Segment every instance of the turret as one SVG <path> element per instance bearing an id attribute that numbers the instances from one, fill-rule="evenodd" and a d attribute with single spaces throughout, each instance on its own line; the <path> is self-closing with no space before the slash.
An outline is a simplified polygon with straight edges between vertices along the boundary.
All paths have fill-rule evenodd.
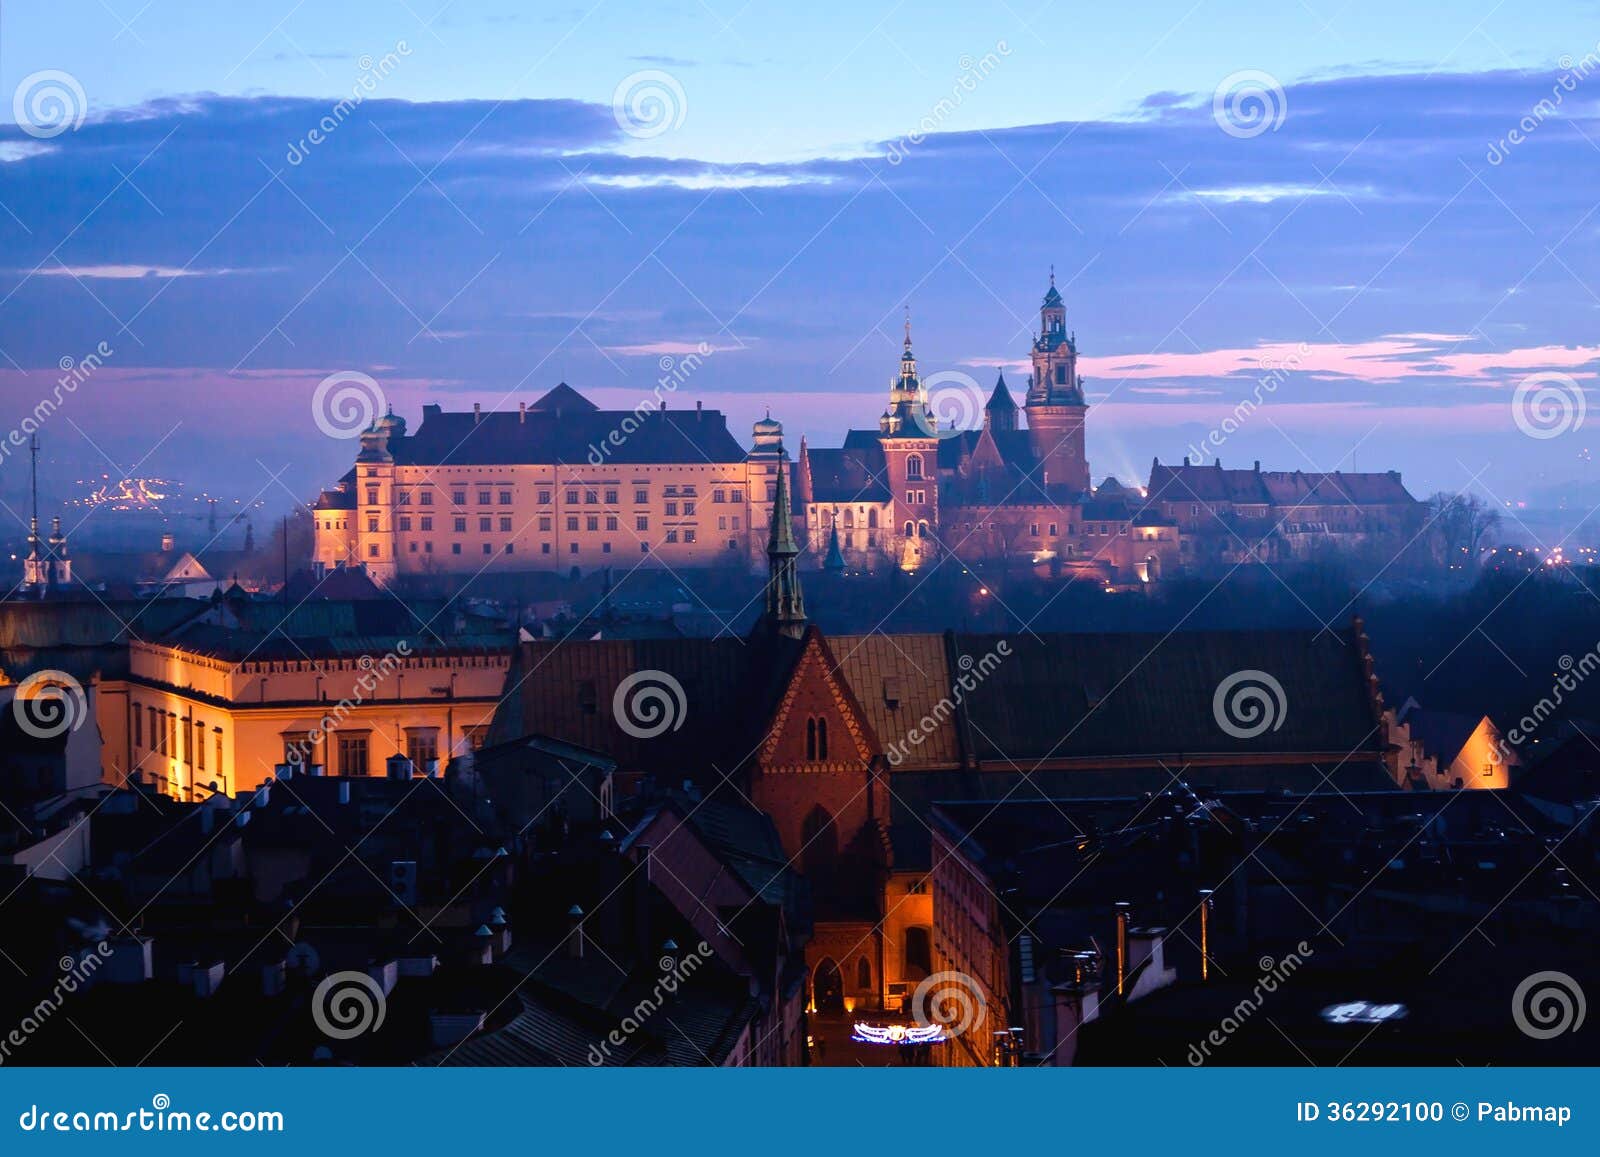
<path id="1" fill-rule="evenodd" d="M 797 639 L 803 636 L 805 626 L 805 612 L 797 565 L 799 548 L 794 537 L 791 514 L 787 463 L 785 455 L 777 472 L 767 549 L 769 573 L 766 589 L 766 625 L 775 633 Z"/>
<path id="2" fill-rule="evenodd" d="M 984 427 L 997 432 L 1004 431 L 1015 431 L 1017 427 L 1017 406 L 1011 395 L 1001 372 L 990 398 L 985 406 L 984 419 Z"/>

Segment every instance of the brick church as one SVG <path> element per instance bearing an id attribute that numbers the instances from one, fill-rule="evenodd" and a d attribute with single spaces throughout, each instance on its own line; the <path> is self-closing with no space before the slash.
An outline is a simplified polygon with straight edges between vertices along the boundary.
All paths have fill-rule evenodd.
<path id="1" fill-rule="evenodd" d="M 1049 800 L 1162 793 L 1180 776 L 1200 789 L 1381 791 L 1394 787 L 1386 714 L 1360 622 L 1345 630 L 1072 635 L 881 634 L 827 636 L 807 618 L 786 470 L 775 477 L 764 614 L 748 637 L 525 641 L 514 661 L 492 741 L 539 735 L 601 753 L 615 763 L 619 813 L 630 797 L 676 795 L 687 809 L 714 799 L 724 820 L 730 810 L 770 816 L 787 862 L 746 865 L 746 877 L 798 868 L 809 888 L 813 935 L 806 952 L 808 1002 L 818 1013 L 902 1015 L 919 981 L 950 969 L 974 976 L 1005 961 L 985 961 L 951 936 L 960 895 L 941 895 L 933 885 L 932 810 L 939 801 Z M 1214 700 L 1238 673 L 1269 673 L 1284 693 L 1276 727 L 1246 736 L 1219 721 Z M 650 714 L 636 697 L 652 686 L 663 691 Z"/>

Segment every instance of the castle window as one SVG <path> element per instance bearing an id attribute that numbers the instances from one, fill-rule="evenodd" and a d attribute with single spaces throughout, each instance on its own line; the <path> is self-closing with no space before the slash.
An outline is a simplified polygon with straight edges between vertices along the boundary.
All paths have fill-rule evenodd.
<path id="1" fill-rule="evenodd" d="M 541 504 L 548 504 L 551 502 L 552 492 L 546 488 L 538 491 L 537 501 Z"/>
<path id="2" fill-rule="evenodd" d="M 378 504 L 379 500 L 378 496 L 379 492 L 378 488 L 369 486 L 367 489 L 367 505 L 374 505 Z"/>
<path id="3" fill-rule="evenodd" d="M 594 504 L 598 502 L 598 492 L 594 490 L 586 490 L 584 493 L 584 500 L 585 504 Z"/>
<path id="4" fill-rule="evenodd" d="M 740 530 L 741 526 L 740 523 L 741 519 L 737 516 L 734 516 L 731 521 L 731 528 L 736 531 Z"/>
<path id="5" fill-rule="evenodd" d="M 599 527 L 599 520 L 598 516 L 591 515 L 586 517 L 585 522 L 586 530 L 591 531 L 598 531 Z"/>
<path id="6" fill-rule="evenodd" d="M 466 501 L 466 492 L 461 490 L 452 491 L 452 503 L 455 505 L 464 505 Z"/>
<path id="7" fill-rule="evenodd" d="M 857 970 L 857 989 L 868 992 L 872 987 L 872 977 L 870 964 L 867 958 L 864 956 L 858 959 Z"/>
<path id="8" fill-rule="evenodd" d="M 379 556 L 379 548 L 378 544 L 369 544 L 369 557 L 375 558 Z"/>
<path id="9" fill-rule="evenodd" d="M 568 489 L 565 494 L 565 501 L 569 504 L 576 504 L 578 501 L 578 491 L 575 489 Z"/>
<path id="10" fill-rule="evenodd" d="M 487 490 L 479 490 L 477 493 L 477 501 L 479 505 L 489 505 L 491 501 L 492 497 L 491 491 Z"/>
<path id="11" fill-rule="evenodd" d="M 547 555 L 551 553 L 551 544 L 547 542 L 541 544 L 541 553 Z"/>
<path id="12" fill-rule="evenodd" d="M 635 521 L 636 530 L 642 532 L 647 531 L 649 522 L 648 516 L 644 515 L 637 515 Z"/>
<path id="13" fill-rule="evenodd" d="M 501 533 L 510 533 L 512 530 L 512 518 L 508 516 L 503 516 L 499 518 L 499 528 Z"/>
<path id="14" fill-rule="evenodd" d="M 696 542 L 696 533 L 695 529 L 690 528 L 683 531 L 684 542 L 688 545 Z"/>
<path id="15" fill-rule="evenodd" d="M 482 544 L 482 552 L 484 555 L 488 555 L 492 554 L 492 544 L 486 542 Z"/>
<path id="16" fill-rule="evenodd" d="M 608 515 L 606 518 L 606 530 L 613 532 L 619 530 L 619 525 L 618 518 L 614 515 Z"/>
<path id="17" fill-rule="evenodd" d="M 611 553 L 612 544 L 608 541 L 602 544 L 602 553 L 607 554 Z"/>
<path id="18" fill-rule="evenodd" d="M 665 541 L 669 543 L 676 543 L 678 540 L 678 532 L 675 530 L 668 530 L 665 535 Z"/>
<path id="19" fill-rule="evenodd" d="M 503 490 L 498 492 L 499 505 L 512 505 L 512 491 Z"/>
<path id="20" fill-rule="evenodd" d="M 487 533 L 491 530 L 492 522 L 491 518 L 484 516 L 478 519 L 478 528 L 480 533 Z"/>
<path id="21" fill-rule="evenodd" d="M 141 747 L 143 744 L 143 727 L 142 725 L 143 715 L 138 705 L 134 705 L 132 712 L 134 736 L 134 747 Z"/>
<path id="22" fill-rule="evenodd" d="M 1039 537 L 1039 524 L 1035 523 L 1030 524 L 1030 535 L 1035 538 Z"/>
<path id="23" fill-rule="evenodd" d="M 908 520 L 904 525 L 904 536 L 909 539 L 913 537 L 915 533 L 915 527 L 913 522 Z"/>
<path id="24" fill-rule="evenodd" d="M 615 489 L 607 489 L 604 493 L 604 500 L 607 505 L 616 505 L 619 501 L 619 492 Z"/>
<path id="25" fill-rule="evenodd" d="M 398 520 L 398 529 L 402 531 L 410 531 L 412 528 L 410 516 L 401 516 Z"/>
<path id="26" fill-rule="evenodd" d="M 414 540 L 408 543 L 408 549 L 410 553 L 416 553 L 418 548 L 417 544 Z"/>
<path id="27" fill-rule="evenodd" d="M 1058 534 L 1058 524 L 1054 523 L 1050 523 L 1048 526 L 1048 535 L 1055 538 Z"/>
<path id="28" fill-rule="evenodd" d="M 635 490 L 634 495 L 634 504 L 646 504 L 649 500 L 647 490 Z"/>
<path id="29" fill-rule="evenodd" d="M 737 503 L 744 502 L 742 489 L 735 489 L 730 491 L 730 502 Z"/>
<path id="30" fill-rule="evenodd" d="M 844 526 L 848 529 L 854 527 L 854 511 L 848 508 L 844 512 Z"/>
<path id="31" fill-rule="evenodd" d="M 566 529 L 570 532 L 576 532 L 579 528 L 577 516 L 568 516 L 566 520 Z"/>
<path id="32" fill-rule="evenodd" d="M 909 480 L 921 480 L 923 476 L 923 461 L 921 455 L 913 454 L 906 459 L 906 475 Z"/>
<path id="33" fill-rule="evenodd" d="M 461 543 L 453 543 L 451 549 L 453 555 L 460 555 L 462 552 Z"/>
<path id="34" fill-rule="evenodd" d="M 717 489 L 713 491 L 713 503 L 725 503 L 725 491 L 721 489 Z"/>
<path id="35" fill-rule="evenodd" d="M 434 504 L 434 493 L 430 490 L 424 490 L 420 492 L 419 499 L 420 504 L 430 506 Z"/>
<path id="36" fill-rule="evenodd" d="M 1058 365 L 1056 368 L 1056 384 L 1066 384 L 1066 369 L 1065 365 Z"/>
<path id="37" fill-rule="evenodd" d="M 411 496 L 409 491 L 398 491 L 396 497 L 398 505 L 409 505 Z"/>
<path id="38" fill-rule="evenodd" d="M 433 520 L 431 516 L 423 516 L 420 520 L 420 529 L 425 532 L 429 532 L 433 530 Z"/>
<path id="39" fill-rule="evenodd" d="M 674 501 L 669 501 L 665 503 L 665 514 L 669 516 L 676 516 L 678 513 L 678 504 Z"/>
<path id="40" fill-rule="evenodd" d="M 927 522 L 923 521 L 918 523 L 917 530 L 918 537 L 923 538 L 929 537 L 929 527 Z"/>
<path id="41" fill-rule="evenodd" d="M 467 529 L 467 520 L 463 517 L 458 517 L 453 520 L 455 533 L 465 533 Z"/>
<path id="42" fill-rule="evenodd" d="M 683 504 L 683 514 L 686 516 L 693 516 L 695 513 L 695 507 L 696 505 L 694 501 L 685 501 Z"/>
<path id="43" fill-rule="evenodd" d="M 877 529 L 879 524 L 878 521 L 878 512 L 877 508 L 872 508 L 867 511 L 867 525 L 869 529 Z"/>
<path id="44" fill-rule="evenodd" d="M 578 543 L 574 542 L 569 544 L 569 554 L 577 554 L 579 551 Z"/>

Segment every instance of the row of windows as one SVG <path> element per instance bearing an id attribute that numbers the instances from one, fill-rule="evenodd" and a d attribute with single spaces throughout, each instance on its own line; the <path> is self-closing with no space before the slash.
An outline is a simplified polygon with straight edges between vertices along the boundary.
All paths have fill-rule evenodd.
<path id="1" fill-rule="evenodd" d="M 698 540 L 696 529 L 668 529 L 663 535 L 666 544 L 696 544 Z M 421 542 L 412 541 L 407 544 L 407 553 L 434 554 L 434 545 L 432 541 Z M 371 542 L 368 546 L 368 558 L 377 559 L 382 557 L 381 546 Z M 496 554 L 494 544 L 485 542 L 480 544 L 481 553 L 486 556 Z M 463 543 L 450 543 L 450 554 L 458 556 L 463 555 Z M 575 556 L 581 553 L 580 542 L 568 542 L 568 553 Z M 539 543 L 541 555 L 550 555 L 554 552 L 551 542 Z M 505 555 L 515 555 L 515 544 L 503 543 L 500 552 Z M 612 554 L 613 543 L 607 541 L 600 544 L 601 554 Z M 738 550 L 738 539 L 728 538 L 725 547 L 730 550 Z M 640 542 L 639 547 L 641 554 L 649 554 L 650 543 Z"/>
<path id="2" fill-rule="evenodd" d="M 564 494 L 566 505 L 597 505 L 603 500 L 605 505 L 614 506 L 620 502 L 619 489 L 567 489 Z M 480 489 L 476 491 L 477 506 L 514 505 L 514 491 L 505 489 Z M 693 513 L 696 491 L 693 485 L 669 486 L 664 488 L 664 497 L 673 500 L 684 499 L 685 513 Z M 743 488 L 730 490 L 716 489 L 712 495 L 713 503 L 743 503 Z M 367 505 L 379 505 L 380 486 L 369 483 L 366 487 Z M 430 506 L 434 505 L 434 490 L 424 489 L 416 492 L 418 505 Z M 467 505 L 468 490 L 455 490 L 451 492 L 452 505 L 459 506 Z M 636 505 L 649 504 L 649 490 L 635 488 L 632 499 Z M 537 491 L 537 502 L 545 506 L 552 502 L 554 489 L 541 489 Z M 411 505 L 413 491 L 397 490 L 395 502 L 399 505 Z M 668 501 L 668 514 L 675 513 L 676 501 Z"/>
<path id="3" fill-rule="evenodd" d="M 601 515 L 583 516 L 582 529 L 592 532 L 601 530 Z M 478 533 L 492 533 L 495 529 L 495 519 L 489 516 L 480 516 L 477 520 Z M 509 516 L 500 516 L 497 521 L 499 533 L 513 533 L 513 519 Z M 641 532 L 649 531 L 649 515 L 634 515 L 634 530 Z M 413 518 L 403 515 L 397 518 L 398 531 L 410 533 L 413 529 Z M 549 516 L 538 516 L 538 531 L 547 533 L 553 531 L 553 518 Z M 620 529 L 619 516 L 606 514 L 604 521 L 606 531 L 615 532 Z M 454 533 L 467 533 L 469 519 L 457 516 L 453 521 Z M 566 516 L 565 527 L 568 532 L 578 532 L 580 528 L 580 516 Z M 430 532 L 434 529 L 432 516 L 424 516 L 416 520 L 421 532 Z M 375 516 L 368 516 L 367 531 L 374 534 L 379 533 L 380 519 Z M 718 530 L 730 529 L 728 516 L 718 517 Z M 741 518 L 735 515 L 731 520 L 731 530 L 741 530 Z M 676 514 L 673 503 L 668 503 L 667 515 Z"/>
<path id="4" fill-rule="evenodd" d="M 199 718 L 192 718 L 192 736 L 190 730 L 190 721 L 181 721 L 176 713 L 148 705 L 133 703 L 130 711 L 133 730 L 133 745 L 135 753 L 144 750 L 159 756 L 182 760 L 186 765 L 201 771 L 207 770 L 206 724 Z M 215 771 L 222 771 L 223 736 L 217 728 L 214 741 Z"/>

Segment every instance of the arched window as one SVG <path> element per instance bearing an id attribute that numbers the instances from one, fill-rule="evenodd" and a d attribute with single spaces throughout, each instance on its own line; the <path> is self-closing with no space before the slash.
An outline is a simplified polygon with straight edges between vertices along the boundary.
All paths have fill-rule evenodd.
<path id="1" fill-rule="evenodd" d="M 879 525 L 878 518 L 878 511 L 876 507 L 867 510 L 867 525 L 869 529 L 877 529 Z"/>
<path id="2" fill-rule="evenodd" d="M 911 520 L 907 520 L 904 525 L 904 536 L 909 539 L 915 536 L 915 525 Z"/>
<path id="3" fill-rule="evenodd" d="M 867 957 L 863 956 L 858 959 L 857 967 L 856 986 L 858 990 L 870 991 L 872 987 L 872 975 L 870 963 Z"/>
<path id="4" fill-rule="evenodd" d="M 850 508 L 846 508 L 844 512 L 844 524 L 845 528 L 849 529 L 853 528 L 855 524 L 854 519 L 854 511 Z"/>
<path id="5" fill-rule="evenodd" d="M 918 537 L 924 538 L 928 537 L 929 531 L 927 522 L 923 521 L 918 523 L 917 532 Z"/>
<path id="6" fill-rule="evenodd" d="M 816 758 L 825 761 L 828 757 L 828 735 L 826 719 L 816 719 L 817 751 Z"/>
<path id="7" fill-rule="evenodd" d="M 906 475 L 908 479 L 914 481 L 923 479 L 923 461 L 921 456 L 913 453 L 906 458 Z"/>
<path id="8" fill-rule="evenodd" d="M 815 760 L 817 756 L 818 733 L 817 719 L 808 717 L 806 725 L 806 760 Z"/>

